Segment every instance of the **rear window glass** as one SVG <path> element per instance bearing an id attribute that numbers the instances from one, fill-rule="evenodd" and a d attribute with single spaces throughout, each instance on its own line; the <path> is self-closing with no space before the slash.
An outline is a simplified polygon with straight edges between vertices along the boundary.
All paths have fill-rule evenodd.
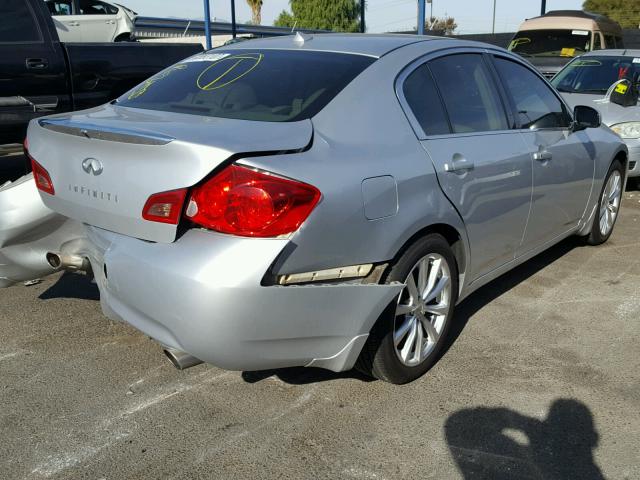
<path id="1" fill-rule="evenodd" d="M 190 58 L 159 73 L 119 98 L 116 102 L 122 106 L 235 119 L 278 122 L 296 121 L 312 117 L 319 111 L 375 59 L 366 56 L 328 52 L 321 52 L 273 50 L 213 50 Z"/>

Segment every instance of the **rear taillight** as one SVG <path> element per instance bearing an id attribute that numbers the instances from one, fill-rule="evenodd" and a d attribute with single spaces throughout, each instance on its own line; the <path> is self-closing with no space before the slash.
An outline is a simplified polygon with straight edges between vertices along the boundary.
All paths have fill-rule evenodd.
<path id="1" fill-rule="evenodd" d="M 28 147 L 28 141 L 29 140 L 25 139 L 24 144 L 24 151 L 26 156 L 30 160 L 35 182 L 38 189 L 46 193 L 51 195 L 55 195 L 55 191 L 53 183 L 47 170 L 41 165 L 29 154 Z"/>
<path id="2" fill-rule="evenodd" d="M 142 216 L 145 220 L 176 225 L 178 224 L 182 210 L 187 191 L 186 189 L 180 189 L 171 191 L 163 192 L 152 195 L 147 200 L 143 209 Z"/>
<path id="3" fill-rule="evenodd" d="M 322 196 L 319 190 L 310 185 L 238 165 L 231 165 L 201 185 L 194 188 L 191 193 L 186 211 L 187 218 L 202 227 L 224 233 L 250 237 L 273 237 L 288 234 L 298 229 L 310 214 Z"/>

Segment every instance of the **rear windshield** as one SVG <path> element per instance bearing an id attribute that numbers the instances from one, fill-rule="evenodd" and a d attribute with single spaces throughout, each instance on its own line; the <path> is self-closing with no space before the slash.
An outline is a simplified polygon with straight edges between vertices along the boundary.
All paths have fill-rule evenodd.
<path id="1" fill-rule="evenodd" d="M 116 103 L 123 106 L 180 113 L 256 121 L 283 122 L 302 120 L 314 116 L 351 81 L 375 60 L 370 57 L 343 53 L 280 50 L 213 50 L 195 56 L 162 71 L 119 98 Z"/>
<path id="2" fill-rule="evenodd" d="M 589 51 L 591 43 L 591 33 L 586 30 L 532 30 L 528 31 L 521 31 L 516 34 L 509 46 L 510 51 L 526 56 L 554 56 L 573 57 Z"/>
<path id="3" fill-rule="evenodd" d="M 551 82 L 559 91 L 569 93 L 601 94 L 605 94 L 611 85 L 621 79 L 627 79 L 635 82 L 640 76 L 640 59 L 632 57 L 600 56 L 585 56 L 574 60 L 565 67 Z"/>

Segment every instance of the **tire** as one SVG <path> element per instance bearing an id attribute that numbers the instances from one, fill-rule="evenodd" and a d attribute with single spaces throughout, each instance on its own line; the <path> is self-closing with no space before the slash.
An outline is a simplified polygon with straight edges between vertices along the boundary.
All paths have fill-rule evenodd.
<path id="1" fill-rule="evenodd" d="M 454 255 L 447 241 L 440 234 L 430 234 L 414 242 L 390 268 L 383 278 L 383 283 L 390 284 L 396 282 L 407 284 L 397 299 L 391 303 L 375 324 L 355 367 L 364 374 L 395 384 L 405 384 L 418 378 L 428 371 L 437 359 L 449 332 L 458 291 L 458 272 Z M 411 294 L 412 277 L 414 286 L 421 288 L 423 294 L 434 293 L 441 286 L 440 294 L 431 300 L 416 302 Z M 422 267 L 425 275 L 419 274 Z M 430 279 L 432 272 L 437 273 Z M 398 340 L 397 347 L 394 338 Z"/>
<path id="2" fill-rule="evenodd" d="M 588 245 L 598 245 L 602 244 L 608 240 L 612 233 L 617 219 L 622 198 L 625 171 L 620 161 L 614 160 L 609 169 L 600 192 L 596 213 L 592 224 L 591 231 L 586 238 Z"/>

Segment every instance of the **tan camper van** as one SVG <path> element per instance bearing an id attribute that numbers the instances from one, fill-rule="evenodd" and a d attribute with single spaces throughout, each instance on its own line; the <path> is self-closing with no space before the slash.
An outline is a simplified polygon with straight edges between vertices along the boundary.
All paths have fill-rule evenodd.
<path id="1" fill-rule="evenodd" d="M 605 16 L 582 11 L 552 11 L 542 16 L 526 20 L 521 26 L 509 45 L 509 50 L 519 54 L 533 63 L 546 77 L 553 77 L 571 58 L 593 50 L 623 48 L 622 30 L 619 24 Z"/>

